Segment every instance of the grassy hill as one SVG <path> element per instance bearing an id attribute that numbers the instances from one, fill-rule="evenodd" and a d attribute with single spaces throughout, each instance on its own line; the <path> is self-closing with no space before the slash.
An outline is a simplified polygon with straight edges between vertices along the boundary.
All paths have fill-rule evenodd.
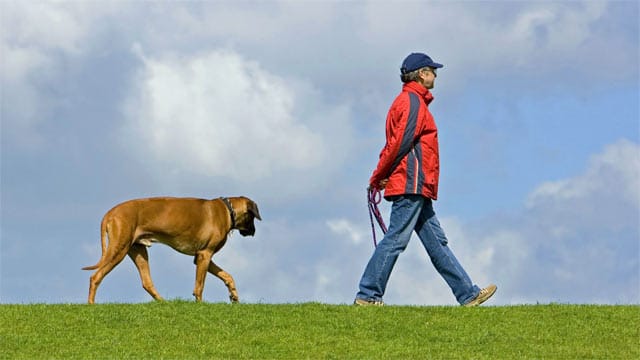
<path id="1" fill-rule="evenodd" d="M 640 359 L 640 306 L 542 305 L 473 308 L 392 306 L 378 308 L 310 303 L 273 305 L 265 304 L 217 304 L 180 301 L 169 301 L 161 303 L 84 305 L 68 304 L 0 305 L 0 359 L 31 359 L 52 358 L 75 359 L 217 359 L 526 359 Z"/>

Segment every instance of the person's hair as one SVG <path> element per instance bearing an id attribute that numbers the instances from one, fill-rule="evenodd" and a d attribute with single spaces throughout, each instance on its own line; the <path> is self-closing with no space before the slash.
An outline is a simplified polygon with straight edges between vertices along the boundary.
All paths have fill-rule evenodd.
<path id="1" fill-rule="evenodd" d="M 415 70 L 414 71 L 403 74 L 400 75 L 402 83 L 408 83 L 413 81 L 417 81 L 419 79 L 419 75 L 418 75 L 422 68 Z"/>

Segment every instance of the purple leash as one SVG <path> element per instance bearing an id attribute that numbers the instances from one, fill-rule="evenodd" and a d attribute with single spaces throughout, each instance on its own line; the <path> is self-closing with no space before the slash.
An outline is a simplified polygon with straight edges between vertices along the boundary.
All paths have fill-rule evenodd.
<path id="1" fill-rule="evenodd" d="M 367 190 L 367 194 L 369 213 L 372 231 L 374 247 L 377 247 L 376 234 L 373 218 L 375 218 L 383 233 L 386 234 L 387 228 L 382 217 L 380 212 L 378 208 L 378 204 L 380 204 L 382 197 L 380 190 L 373 188 L 369 187 Z"/>

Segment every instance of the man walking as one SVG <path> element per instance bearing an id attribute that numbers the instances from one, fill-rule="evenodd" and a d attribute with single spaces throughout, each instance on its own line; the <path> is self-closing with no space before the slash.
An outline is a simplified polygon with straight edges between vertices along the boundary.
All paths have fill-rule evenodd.
<path id="1" fill-rule="evenodd" d="M 437 69 L 443 67 L 424 53 L 412 53 L 404 60 L 401 68 L 402 92 L 396 97 L 389 110 L 386 121 L 386 143 L 381 152 L 378 164 L 369 181 L 370 189 L 384 189 L 384 198 L 392 202 L 389 229 L 375 250 L 365 269 L 354 304 L 359 305 L 384 305 L 382 300 L 390 274 L 400 253 L 404 251 L 415 229 L 434 266 L 447 283 L 460 304 L 466 306 L 476 306 L 488 300 L 498 288 L 494 285 L 481 289 L 473 283 L 448 246 L 448 241 L 436 217 L 432 202 L 437 199 L 439 172 L 439 151 L 436 125 L 428 107 L 433 99 L 430 89 L 434 87 Z"/>

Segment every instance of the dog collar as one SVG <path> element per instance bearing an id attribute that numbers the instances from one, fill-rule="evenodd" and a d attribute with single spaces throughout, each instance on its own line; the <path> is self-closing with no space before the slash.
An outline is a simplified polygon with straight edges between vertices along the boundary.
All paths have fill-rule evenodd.
<path id="1" fill-rule="evenodd" d="M 231 203 L 228 198 L 223 197 L 219 198 L 224 202 L 230 213 L 231 220 L 232 226 L 231 224 L 231 229 L 232 229 L 236 227 L 236 215 Z"/>

